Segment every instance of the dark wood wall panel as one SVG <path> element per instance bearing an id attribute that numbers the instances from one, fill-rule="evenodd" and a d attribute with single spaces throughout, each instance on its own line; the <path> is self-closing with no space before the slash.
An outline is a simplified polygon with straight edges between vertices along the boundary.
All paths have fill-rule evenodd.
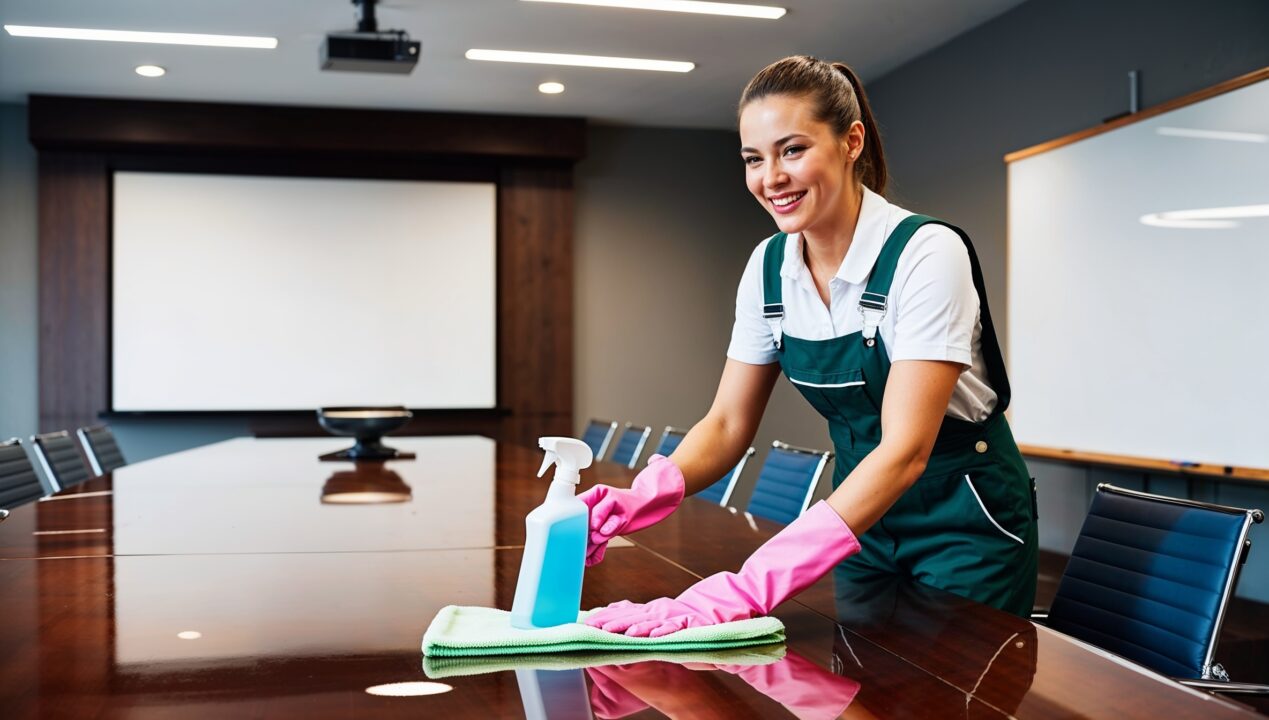
<path id="1" fill-rule="evenodd" d="M 109 191 L 104 161 L 100 156 L 46 151 L 39 156 L 38 204 L 39 260 L 39 333 L 40 433 L 91 424 L 99 410 L 106 408 L 108 385 L 107 368 Z"/>
<path id="2" fill-rule="evenodd" d="M 530 442 L 543 434 L 571 434 L 573 358 L 573 211 L 571 167 L 514 167 L 504 169 L 499 186 L 499 317 L 503 319 L 499 326 L 499 399 L 504 405 L 516 408 L 515 426 L 507 430 L 519 442 Z"/>
<path id="3" fill-rule="evenodd" d="M 498 409 L 490 411 L 429 411 L 419 416 L 409 430 L 430 434 L 478 432 L 506 440 L 531 443 L 540 434 L 572 434 L 572 301 L 573 163 L 585 154 L 585 125 L 583 119 L 465 115 L 363 110 L 184 103 L 35 96 L 30 100 L 30 136 L 40 153 L 40 423 L 42 432 L 92 423 L 109 405 L 110 184 L 113 170 L 128 170 L 496 181 L 498 185 Z M 250 424 L 259 435 L 319 433 L 312 416 L 257 415 Z M 180 422 L 168 416 L 155 422 Z"/>

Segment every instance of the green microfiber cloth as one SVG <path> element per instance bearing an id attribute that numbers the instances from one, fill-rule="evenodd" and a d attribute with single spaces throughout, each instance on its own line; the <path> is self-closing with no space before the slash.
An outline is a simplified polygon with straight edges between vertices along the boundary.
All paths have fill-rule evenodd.
<path id="1" fill-rule="evenodd" d="M 531 654 L 464 657 L 442 657 L 424 656 L 423 661 L 423 672 L 431 679 L 478 675 L 521 669 L 538 670 L 573 670 L 581 668 L 652 661 L 741 666 L 755 666 L 776 663 L 785 656 L 785 646 L 781 643 L 748 648 L 734 648 L 715 651 L 684 651 L 672 652 L 612 651 L 578 652 L 563 654 Z"/>
<path id="2" fill-rule="evenodd" d="M 510 612 L 490 608 L 455 606 L 450 605 L 439 611 L 423 636 L 423 654 L 429 657 L 454 657 L 540 653 L 557 653 L 582 650 L 665 652 L 696 650 L 711 650 L 782 643 L 785 637 L 783 624 L 775 617 L 764 617 L 681 630 L 658 638 L 629 637 L 581 624 L 590 611 L 579 612 L 579 623 L 523 631 L 510 625 Z"/>

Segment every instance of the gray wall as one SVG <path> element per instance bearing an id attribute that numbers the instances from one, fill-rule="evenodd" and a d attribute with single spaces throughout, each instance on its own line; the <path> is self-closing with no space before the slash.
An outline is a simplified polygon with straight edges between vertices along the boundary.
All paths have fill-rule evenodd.
<path id="1" fill-rule="evenodd" d="M 0 440 L 32 434 L 38 417 L 37 374 L 38 306 L 35 197 L 36 157 L 26 138 L 26 107 L 17 105 L 0 105 Z"/>
<path id="2" fill-rule="evenodd" d="M 942 217 L 967 229 L 982 260 L 994 314 L 1003 317 L 1005 291 L 1006 174 L 1004 154 L 1087 128 L 1128 109 L 1127 71 L 1140 69 L 1143 109 L 1269 65 L 1269 4 L 1260 0 L 1222 0 L 1212 3 L 1141 0 L 1032 0 L 867 85 L 885 142 L 894 182 L 890 198 L 912 209 Z M 1185 480 L 1178 477 L 1090 469 L 1038 461 L 1029 462 L 1039 481 L 1042 547 L 1069 553 L 1096 483 L 1103 482 L 1172 495 L 1269 510 L 1269 485 Z M 1254 549 L 1239 587 L 1239 594 L 1269 602 L 1269 527 L 1253 529 Z"/>

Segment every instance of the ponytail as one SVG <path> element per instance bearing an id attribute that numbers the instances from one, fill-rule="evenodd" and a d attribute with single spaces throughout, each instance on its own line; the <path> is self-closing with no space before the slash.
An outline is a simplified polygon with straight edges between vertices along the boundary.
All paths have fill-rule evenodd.
<path id="1" fill-rule="evenodd" d="M 738 108 L 738 115 L 749 103 L 773 95 L 785 95 L 810 98 L 815 103 L 815 115 L 818 120 L 829 124 L 840 138 L 856 120 L 862 122 L 865 134 L 864 146 L 860 157 L 855 160 L 855 176 L 861 183 L 880 195 L 885 194 L 888 177 L 881 137 L 861 82 L 851 68 L 841 63 L 830 63 L 808 56 L 791 56 L 773 63 L 757 73 L 744 89 Z"/>

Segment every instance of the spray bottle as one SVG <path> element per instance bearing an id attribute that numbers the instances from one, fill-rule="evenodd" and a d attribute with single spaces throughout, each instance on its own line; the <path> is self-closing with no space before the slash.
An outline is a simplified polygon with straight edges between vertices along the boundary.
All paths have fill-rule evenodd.
<path id="1" fill-rule="evenodd" d="M 511 626 L 523 629 L 541 628 L 576 622 L 578 617 L 587 541 L 589 508 L 573 494 L 580 479 L 579 471 L 590 466 L 593 456 L 590 447 L 576 439 L 564 437 L 542 437 L 538 445 L 547 453 L 537 477 L 542 477 L 552 464 L 557 466 L 545 501 L 526 516 L 526 542 L 512 608 Z"/>

